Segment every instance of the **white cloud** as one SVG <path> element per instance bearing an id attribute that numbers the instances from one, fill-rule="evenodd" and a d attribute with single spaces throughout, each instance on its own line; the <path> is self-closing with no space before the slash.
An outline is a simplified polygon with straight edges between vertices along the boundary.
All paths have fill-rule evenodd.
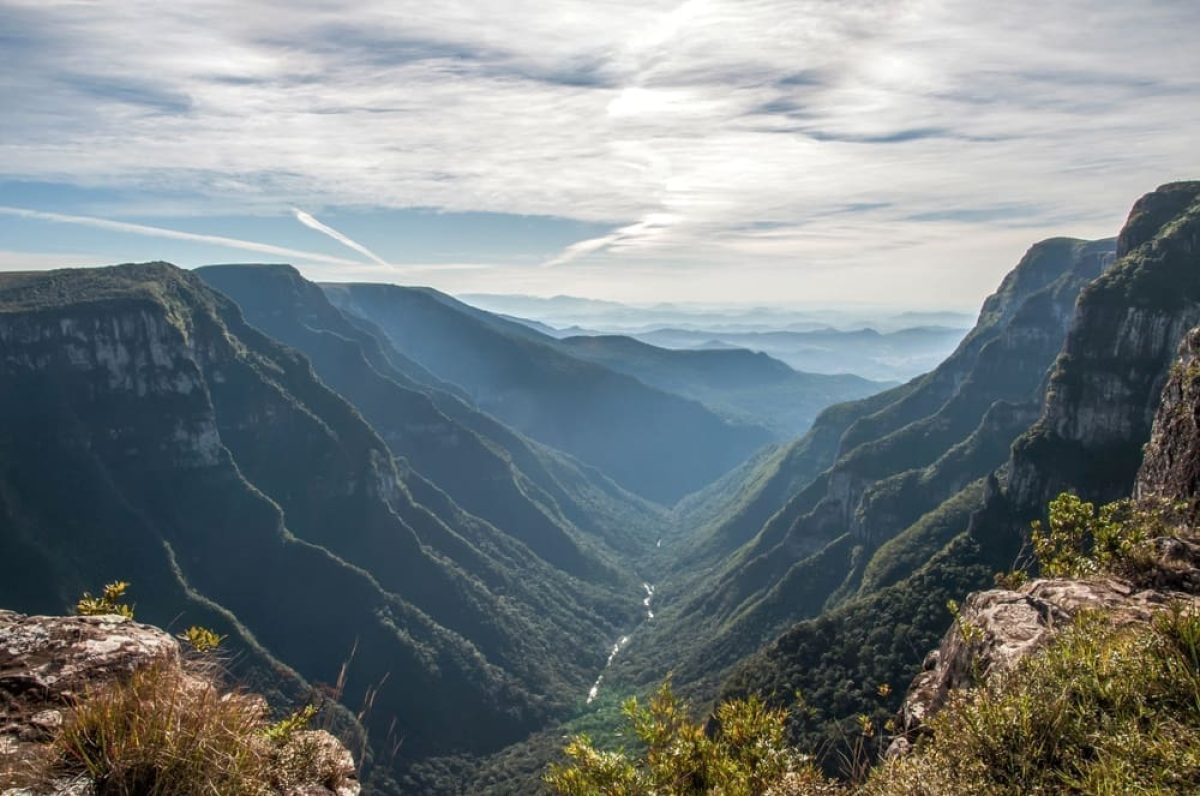
<path id="1" fill-rule="evenodd" d="M 349 205 L 562 215 L 616 226 L 610 236 L 581 241 L 550 260 L 569 269 L 530 269 L 529 283 L 568 291 L 584 264 L 608 267 L 607 291 L 617 277 L 647 289 L 696 290 L 718 279 L 680 280 L 691 269 L 761 274 L 757 279 L 734 277 L 732 289 L 782 295 L 887 289 L 910 295 L 929 288 L 902 275 L 934 272 L 955 300 L 981 295 L 1038 235 L 1111 235 L 1134 197 L 1169 179 L 1197 176 L 1193 130 L 1200 128 L 1200 11 L 1194 2 L 897 0 L 851 3 L 828 0 L 553 0 L 497 0 L 488 3 L 366 2 L 231 2 L 83 4 L 26 0 L 0 3 L 0 25 L 30 40 L 10 39 L 0 82 L 0 173 L 9 177 L 196 191 L 198 212 Z M 853 267 L 856 284 L 838 289 L 825 274 Z"/>

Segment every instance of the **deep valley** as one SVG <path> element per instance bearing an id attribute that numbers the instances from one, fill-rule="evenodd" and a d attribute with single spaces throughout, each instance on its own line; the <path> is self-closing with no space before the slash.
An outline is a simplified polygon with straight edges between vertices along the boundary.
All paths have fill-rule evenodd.
<path id="1" fill-rule="evenodd" d="M 0 606 L 27 614 L 63 614 L 85 590 L 130 580 L 139 618 L 173 630 L 201 624 L 226 637 L 230 675 L 286 706 L 321 701 L 329 723 L 362 756 L 362 780 L 369 793 L 535 793 L 568 733 L 611 734 L 625 698 L 651 693 L 665 678 L 696 706 L 755 696 L 788 712 L 787 737 L 830 775 L 844 773 L 839 752 L 861 718 L 882 724 L 900 709 L 910 683 L 953 621 L 946 605 L 992 585 L 995 573 L 1034 567 L 1024 547 L 1029 526 L 1062 491 L 1101 503 L 1130 495 L 1180 346 L 1200 323 L 1200 182 L 1166 184 L 1138 201 L 1116 238 L 1091 241 L 1057 238 L 1034 243 L 985 302 L 973 327 L 936 367 L 901 384 L 800 371 L 766 354 L 739 348 L 666 349 L 623 335 L 557 337 L 426 288 L 313 282 L 289 265 L 215 265 L 188 271 L 163 262 L 0 275 Z"/>

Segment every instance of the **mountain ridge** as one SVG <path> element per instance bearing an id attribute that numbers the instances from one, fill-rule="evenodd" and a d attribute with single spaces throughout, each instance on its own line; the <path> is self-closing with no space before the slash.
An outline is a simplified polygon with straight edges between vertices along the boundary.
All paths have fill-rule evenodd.
<path id="1" fill-rule="evenodd" d="M 770 439 L 766 430 L 721 420 L 700 404 L 648 387 L 632 377 L 563 354 L 535 331 L 476 310 L 430 290 L 377 285 L 328 285 L 323 286 L 336 306 L 378 325 L 398 349 L 449 381 L 467 389 L 477 406 L 536 439 L 573 455 L 606 473 L 622 486 L 645 497 L 669 503 L 725 473 Z"/>

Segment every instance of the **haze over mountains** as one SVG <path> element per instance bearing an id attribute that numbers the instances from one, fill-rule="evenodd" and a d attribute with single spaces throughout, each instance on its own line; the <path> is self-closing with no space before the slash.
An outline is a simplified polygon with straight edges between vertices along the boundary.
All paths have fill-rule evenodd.
<path id="1" fill-rule="evenodd" d="M 975 320 L 974 314 L 950 311 L 896 311 L 885 308 L 829 309 L 659 304 L 639 306 L 565 296 L 549 298 L 513 295 L 465 294 L 461 297 L 468 304 L 503 315 L 554 337 L 613 335 L 630 337 L 663 348 L 713 350 L 739 348 L 766 353 L 801 371 L 828 374 L 853 374 L 877 380 L 906 380 L 931 368 L 947 356 Z"/>
<path id="2" fill-rule="evenodd" d="M 775 357 L 739 348 L 666 349 L 620 334 L 557 336 L 426 288 L 364 283 L 317 284 L 286 264 L 215 265 L 188 272 L 163 262 L 0 275 L 0 604 L 26 612 L 62 612 L 83 591 L 116 579 L 134 580 L 140 615 L 164 625 L 202 623 L 229 637 L 236 675 L 295 705 L 346 675 L 343 706 L 353 712 L 368 695 L 374 707 L 359 717 L 333 710 L 343 728 L 371 738 L 365 777 L 371 793 L 532 793 L 566 730 L 610 727 L 618 702 L 673 675 L 677 688 L 699 700 L 754 694 L 781 708 L 806 700 L 788 730 L 804 748 L 829 751 L 859 714 L 896 709 L 900 693 L 880 702 L 878 683 L 905 684 L 950 621 L 946 606 L 1012 565 L 1026 526 L 1061 489 L 1103 501 L 1129 492 L 1177 346 L 1200 321 L 1200 182 L 1168 184 L 1138 200 L 1118 238 L 1034 242 L 984 304 L 972 327 L 936 367 L 901 384 L 797 371 Z"/>

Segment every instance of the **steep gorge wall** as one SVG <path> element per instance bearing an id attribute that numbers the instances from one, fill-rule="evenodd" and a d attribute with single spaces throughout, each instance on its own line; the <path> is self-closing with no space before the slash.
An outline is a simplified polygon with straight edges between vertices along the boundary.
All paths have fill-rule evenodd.
<path id="1" fill-rule="evenodd" d="M 1083 291 L 1063 350 L 1050 377 L 1040 420 L 1015 443 L 1005 484 L 992 491 L 985 509 L 972 523 L 973 532 L 983 543 L 1010 549 L 1027 521 L 1042 514 L 1048 501 L 1061 491 L 1075 488 L 1090 499 L 1108 501 L 1130 493 L 1172 360 L 1185 333 L 1200 321 L 1200 181 L 1167 184 L 1136 202 L 1118 242 L 1118 263 Z"/>

